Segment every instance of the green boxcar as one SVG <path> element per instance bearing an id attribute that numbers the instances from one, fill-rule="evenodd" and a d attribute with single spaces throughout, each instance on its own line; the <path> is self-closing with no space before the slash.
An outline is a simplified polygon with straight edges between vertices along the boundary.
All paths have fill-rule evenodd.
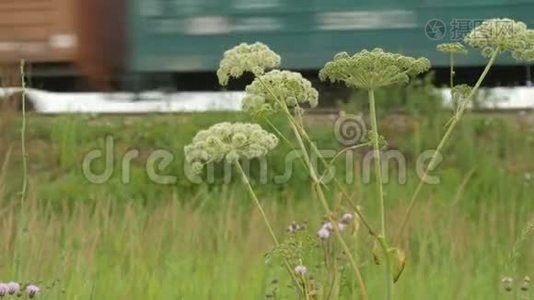
<path id="1" fill-rule="evenodd" d="M 377 47 L 414 56 L 425 56 L 431 59 L 434 66 L 444 66 L 448 64 L 446 56 L 435 51 L 435 46 L 443 42 L 459 40 L 483 19 L 499 17 L 507 17 L 526 22 L 530 28 L 534 26 L 534 1 L 520 0 L 372 0 L 363 1 L 353 0 L 128 0 L 128 34 L 129 51 L 128 59 L 129 71 L 141 73 L 148 72 L 200 72 L 216 70 L 223 51 L 241 42 L 263 41 L 283 57 L 283 67 L 304 70 L 318 69 L 336 53 L 340 51 L 352 52 Z M 478 66 L 484 64 L 484 59 L 478 54 L 474 53 L 468 56 L 458 58 L 458 64 L 464 66 Z M 511 58 L 504 57 L 497 63 L 506 66 L 515 64 Z"/>

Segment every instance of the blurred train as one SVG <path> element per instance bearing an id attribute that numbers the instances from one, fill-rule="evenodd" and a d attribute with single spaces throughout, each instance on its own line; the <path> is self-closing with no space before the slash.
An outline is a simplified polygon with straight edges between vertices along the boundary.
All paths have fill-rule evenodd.
<path id="1" fill-rule="evenodd" d="M 263 41 L 283 57 L 283 67 L 302 71 L 311 77 L 316 76 L 316 71 L 338 51 L 355 52 L 365 48 L 377 47 L 414 56 L 425 56 L 431 59 L 439 74 L 446 74 L 447 57 L 435 51 L 435 46 L 440 43 L 459 40 L 483 19 L 498 17 L 507 17 L 522 21 L 534 28 L 534 0 L 254 0 L 1 0 L 0 5 L 0 65 L 15 67 L 20 59 L 25 59 L 28 65 L 26 73 L 34 87 L 52 90 L 97 90 L 140 89 L 163 87 L 181 90 L 208 90 L 219 89 L 214 74 L 223 51 L 240 42 Z M 525 82 L 531 67 L 519 64 L 504 56 L 497 64 L 498 70 L 488 80 L 498 83 Z M 457 58 L 457 64 L 465 69 L 466 80 L 470 78 L 470 72 L 478 72 L 485 61 L 478 53 Z"/>

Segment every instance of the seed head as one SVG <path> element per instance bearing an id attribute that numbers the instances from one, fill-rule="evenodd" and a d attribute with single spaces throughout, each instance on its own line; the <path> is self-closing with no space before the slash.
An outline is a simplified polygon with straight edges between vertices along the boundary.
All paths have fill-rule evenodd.
<path id="1" fill-rule="evenodd" d="M 294 271 L 298 274 L 302 276 L 304 276 L 307 272 L 307 268 L 303 265 L 299 265 L 295 267 Z"/>
<path id="2" fill-rule="evenodd" d="M 436 47 L 438 51 L 446 53 L 456 53 L 467 54 L 468 51 L 467 50 L 464 46 L 463 44 L 456 42 L 452 43 L 443 43 L 436 46 L 438 47 Z"/>
<path id="3" fill-rule="evenodd" d="M 243 100 L 243 110 L 248 113 L 257 114 L 265 113 L 266 114 L 278 112 L 285 106 L 292 108 L 296 108 L 303 104 L 313 107 L 317 106 L 318 102 L 318 91 L 312 87 L 311 82 L 304 78 L 300 73 L 287 71 L 273 70 L 256 78 L 251 84 L 246 87 L 246 94 Z"/>
<path id="4" fill-rule="evenodd" d="M 510 277 L 503 277 L 501 281 L 503 286 L 506 292 L 507 291 L 512 291 L 513 281 L 514 280 Z"/>
<path id="5" fill-rule="evenodd" d="M 26 287 L 26 291 L 29 297 L 29 298 L 33 298 L 40 292 L 40 288 L 34 285 L 31 284 Z"/>
<path id="6" fill-rule="evenodd" d="M 250 159 L 264 156 L 278 145 L 278 138 L 274 135 L 262 129 L 258 124 L 244 123 L 234 123 L 224 122 L 213 125 L 206 130 L 202 130 L 196 134 L 191 144 L 184 147 L 185 157 L 186 161 L 194 172 L 199 173 L 202 169 L 204 164 L 211 162 L 219 162 L 223 160 L 230 162 L 234 162 L 241 158 Z"/>
<path id="7" fill-rule="evenodd" d="M 529 289 L 530 282 L 530 278 L 529 276 L 525 276 L 523 279 L 523 281 L 520 288 L 523 291 L 528 291 Z"/>
<path id="8" fill-rule="evenodd" d="M 427 71 L 430 67 L 430 61 L 426 58 L 414 58 L 398 54 L 385 52 L 378 48 L 371 51 L 363 50 L 351 56 L 345 52 L 341 52 L 334 56 L 333 60 L 326 64 L 319 74 L 320 79 L 324 81 L 329 80 L 332 82 L 340 81 L 344 82 L 347 86 L 369 90 L 391 85 L 396 84 L 404 84 L 408 83 L 410 77 Z"/>
<path id="9" fill-rule="evenodd" d="M 264 73 L 266 69 L 272 69 L 280 65 L 281 60 L 280 56 L 263 43 L 257 42 L 252 44 L 242 43 L 224 52 L 223 58 L 220 63 L 217 73 L 220 85 L 226 86 L 230 78 L 237 78 L 243 75 L 244 72 L 252 72 L 256 77 Z"/>
<path id="10" fill-rule="evenodd" d="M 453 103 L 460 103 L 464 100 L 467 99 L 472 91 L 472 87 L 468 85 L 464 84 L 460 84 L 453 87 L 451 91 L 451 95 L 452 97 Z"/>
<path id="11" fill-rule="evenodd" d="M 487 20 L 472 30 L 465 38 L 466 43 L 473 47 L 482 49 L 482 54 L 487 57 L 491 56 L 496 50 L 500 53 L 509 51 L 515 53 L 519 56 L 523 53 L 526 41 L 527 41 L 528 30 L 526 24 L 524 23 L 505 18 L 501 19 L 496 18 Z"/>

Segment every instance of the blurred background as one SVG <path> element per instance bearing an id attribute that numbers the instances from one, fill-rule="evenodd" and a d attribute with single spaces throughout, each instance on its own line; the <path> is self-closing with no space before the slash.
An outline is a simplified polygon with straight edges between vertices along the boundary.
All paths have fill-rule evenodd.
<path id="1" fill-rule="evenodd" d="M 0 4 L 0 61 L 5 85 L 15 84 L 9 77 L 10 70 L 15 73 L 13 80 L 17 78 L 19 59 L 27 60 L 27 76 L 31 87 L 52 91 L 104 91 L 161 89 L 176 91 L 221 90 L 214 75 L 223 51 L 241 42 L 263 41 L 283 57 L 282 67 L 301 71 L 315 80 L 317 71 L 336 53 L 341 51 L 356 52 L 362 49 L 378 47 L 413 56 L 425 56 L 431 60 L 436 71 L 436 83 L 446 83 L 448 76 L 448 57 L 435 51 L 435 46 L 442 42 L 458 41 L 484 18 L 507 17 L 525 22 L 529 27 L 533 25 L 534 0 L 385 0 L 373 1 L 335 0 L 54 0 L 2 0 Z M 493 72 L 485 83 L 493 85 L 525 85 L 530 79 L 529 67 L 505 58 L 498 62 L 497 72 Z M 479 72 L 485 61 L 479 54 L 457 58 L 457 64 L 465 70 L 458 73 L 458 81 L 469 83 Z M 245 83 L 237 82 L 230 88 L 242 89 Z"/>

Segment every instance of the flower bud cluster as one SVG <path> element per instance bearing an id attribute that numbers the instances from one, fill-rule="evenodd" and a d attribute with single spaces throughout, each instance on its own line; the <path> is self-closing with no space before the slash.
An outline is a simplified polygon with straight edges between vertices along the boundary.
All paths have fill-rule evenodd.
<path id="1" fill-rule="evenodd" d="M 405 56 L 398 54 L 385 52 L 378 48 L 371 51 L 364 50 L 351 56 L 347 52 L 342 52 L 335 55 L 334 59 L 326 64 L 319 74 L 320 79 L 324 81 L 329 80 L 332 82 L 340 81 L 344 82 L 347 86 L 369 90 L 391 85 L 396 84 L 406 84 L 410 77 L 427 71 L 430 67 L 430 61 L 426 58 L 416 58 Z"/>
<path id="2" fill-rule="evenodd" d="M 287 71 L 273 70 L 256 78 L 251 84 L 246 87 L 246 93 L 243 102 L 243 110 L 249 113 L 255 114 L 259 114 L 263 113 L 267 114 L 276 112 L 283 108 L 282 105 L 292 108 L 305 104 L 311 107 L 317 106 L 319 94 L 317 90 L 313 88 L 311 82 L 304 78 L 300 73 Z"/>
<path id="3" fill-rule="evenodd" d="M 489 57 L 497 50 L 499 53 L 508 52 L 512 53 L 513 57 L 519 60 L 527 60 L 534 59 L 534 35 L 533 31 L 528 29 L 525 23 L 504 18 L 502 19 L 490 19 L 485 21 L 481 24 L 473 29 L 464 39 L 466 43 L 473 47 L 482 49 L 482 55 Z"/>
<path id="4" fill-rule="evenodd" d="M 220 63 L 217 73 L 220 84 L 224 86 L 227 85 L 230 78 L 237 78 L 241 76 L 246 72 L 251 72 L 256 76 L 263 74 L 268 69 L 272 69 L 280 65 L 281 60 L 280 56 L 263 43 L 257 42 L 256 43 L 250 44 L 242 43 L 224 52 L 223 58 Z"/>
<path id="5" fill-rule="evenodd" d="M 458 42 L 453 42 L 455 43 L 444 43 L 437 45 L 436 49 L 441 52 L 446 53 L 452 53 L 457 54 L 455 53 L 467 54 L 467 50 L 464 45 Z"/>
<path id="6" fill-rule="evenodd" d="M 224 122 L 216 124 L 205 130 L 199 131 L 193 139 L 192 143 L 184 147 L 185 158 L 194 173 L 200 173 L 205 163 L 212 162 L 219 162 L 223 160 L 230 162 L 234 162 L 241 158 L 251 159 L 266 155 L 269 151 L 276 147 L 278 143 L 278 138 L 274 135 L 262 129 L 260 125 L 248 123 L 234 123 Z"/>

